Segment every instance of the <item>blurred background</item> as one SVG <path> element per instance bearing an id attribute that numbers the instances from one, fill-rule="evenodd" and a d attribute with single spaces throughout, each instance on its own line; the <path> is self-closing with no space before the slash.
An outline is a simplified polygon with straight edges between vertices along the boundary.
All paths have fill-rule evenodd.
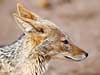
<path id="1" fill-rule="evenodd" d="M 16 4 L 19 3 L 23 4 L 26 8 L 36 13 L 42 17 L 52 21 L 53 22 L 61 28 L 64 32 L 68 34 L 74 44 L 75 44 L 89 53 L 89 57 L 85 60 L 80 62 L 77 62 L 69 60 L 61 60 L 57 59 L 53 60 L 50 61 L 49 68 L 45 75 L 100 75 L 100 0 L 0 0 L 0 45 L 7 44 L 12 42 L 18 38 L 22 33 L 22 32 L 16 24 L 12 15 L 15 11 L 16 13 Z"/>

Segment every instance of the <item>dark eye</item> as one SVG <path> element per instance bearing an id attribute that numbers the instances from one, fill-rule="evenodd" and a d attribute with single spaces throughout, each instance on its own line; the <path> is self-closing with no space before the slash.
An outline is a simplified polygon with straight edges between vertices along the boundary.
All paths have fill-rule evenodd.
<path id="1" fill-rule="evenodd" d="M 38 28 L 37 30 L 40 32 L 44 33 L 44 32 L 43 28 Z"/>
<path id="2" fill-rule="evenodd" d="M 68 40 L 64 40 L 62 41 L 64 44 L 68 44 L 69 43 Z"/>

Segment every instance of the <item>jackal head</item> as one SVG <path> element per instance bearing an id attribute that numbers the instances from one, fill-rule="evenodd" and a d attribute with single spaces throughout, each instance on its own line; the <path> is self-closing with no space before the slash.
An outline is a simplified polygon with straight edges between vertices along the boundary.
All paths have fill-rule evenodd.
<path id="1" fill-rule="evenodd" d="M 36 46 L 40 46 L 39 52 L 40 50 L 40 52 L 45 54 L 46 55 L 50 56 L 51 58 L 55 56 L 60 57 L 58 58 L 62 58 L 63 57 L 64 59 L 68 58 L 78 61 L 85 59 L 88 55 L 88 53 L 87 53 L 73 44 L 68 38 L 68 36 L 61 31 L 55 24 L 49 21 L 44 19 L 33 13 L 24 8 L 22 5 L 18 4 L 17 7 L 18 11 L 18 15 L 16 14 L 14 14 L 14 16 L 18 24 L 22 30 L 25 34 L 27 36 L 31 36 L 31 38 L 37 42 Z M 36 43 L 33 41 L 31 41 L 31 43 Z"/>

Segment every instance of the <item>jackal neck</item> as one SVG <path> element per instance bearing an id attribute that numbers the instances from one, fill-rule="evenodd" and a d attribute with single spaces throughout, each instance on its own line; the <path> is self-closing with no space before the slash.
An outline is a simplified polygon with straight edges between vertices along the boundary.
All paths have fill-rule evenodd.
<path id="1" fill-rule="evenodd" d="M 17 67 L 16 68 L 16 75 L 43 75 L 47 69 L 48 65 L 46 61 L 45 62 L 45 57 L 41 55 L 37 54 L 32 54 L 34 55 L 31 55 L 23 61 L 19 63 Z"/>
<path id="2" fill-rule="evenodd" d="M 20 52 L 18 60 L 19 61 L 17 65 L 16 66 L 16 70 L 17 68 L 20 69 L 16 71 L 19 71 L 15 73 L 20 73 L 15 75 L 43 75 L 47 69 L 47 65 L 49 58 L 49 56 L 44 56 L 46 55 L 41 54 L 40 50 L 37 49 L 40 49 L 41 44 L 43 40 L 44 39 L 40 36 L 36 36 L 35 34 L 35 36 L 31 35 L 33 36 L 28 36 L 25 38 L 24 39 L 23 45 L 22 46 L 22 50 Z"/>

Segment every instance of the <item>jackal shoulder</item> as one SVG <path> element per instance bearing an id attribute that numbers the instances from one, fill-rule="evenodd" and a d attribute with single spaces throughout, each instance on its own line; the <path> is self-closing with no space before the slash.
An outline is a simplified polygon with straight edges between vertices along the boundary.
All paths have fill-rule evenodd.
<path id="1" fill-rule="evenodd" d="M 0 49 L 0 61 L 5 62 L 9 62 L 13 59 L 15 58 L 19 51 L 22 46 L 22 45 L 24 38 L 24 34 L 22 34 L 18 39 L 10 44 L 1 46 Z"/>

